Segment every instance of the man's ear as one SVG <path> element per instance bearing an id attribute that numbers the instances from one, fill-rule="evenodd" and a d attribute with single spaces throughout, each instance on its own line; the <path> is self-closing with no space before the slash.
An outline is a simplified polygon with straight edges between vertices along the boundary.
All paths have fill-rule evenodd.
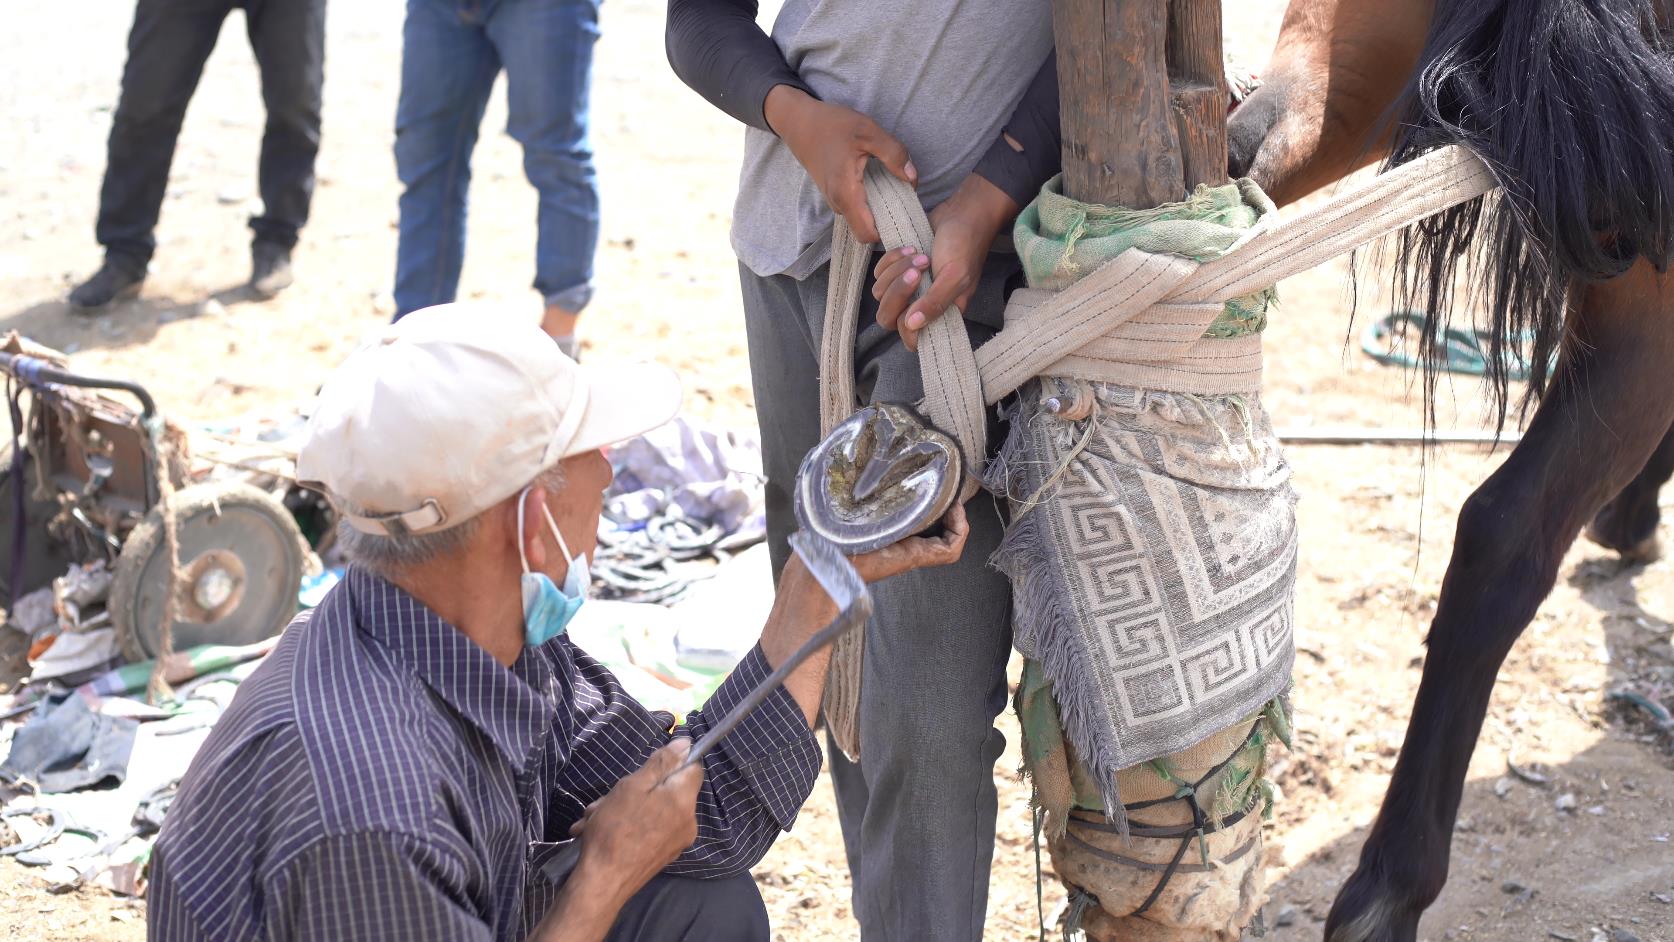
<path id="1" fill-rule="evenodd" d="M 542 571 L 547 562 L 548 545 L 543 537 L 546 527 L 543 509 L 546 505 L 547 495 L 543 487 L 535 485 L 529 492 L 522 502 L 522 549 L 527 558 L 531 571 Z M 516 539 L 516 520 L 513 519 L 513 535 Z M 518 511 L 514 504 L 514 515 Z"/>

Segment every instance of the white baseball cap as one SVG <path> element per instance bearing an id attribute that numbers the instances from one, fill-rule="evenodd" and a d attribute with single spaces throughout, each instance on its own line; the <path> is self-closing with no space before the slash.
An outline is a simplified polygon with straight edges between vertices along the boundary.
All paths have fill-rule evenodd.
<path id="1" fill-rule="evenodd" d="M 398 535 L 437 532 L 467 521 L 513 495 L 564 458 L 628 439 L 664 424 L 677 413 L 681 400 L 680 382 L 672 370 L 658 364 L 612 364 L 607 368 L 582 367 L 562 353 L 524 312 L 484 303 L 453 303 L 412 312 L 344 361 L 320 390 L 297 461 L 297 477 L 304 485 L 326 492 L 351 526 L 366 533 Z"/>

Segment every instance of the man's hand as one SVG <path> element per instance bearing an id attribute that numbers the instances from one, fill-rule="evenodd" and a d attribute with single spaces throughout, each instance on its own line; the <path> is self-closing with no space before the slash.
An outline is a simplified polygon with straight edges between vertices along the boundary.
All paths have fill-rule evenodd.
<path id="1" fill-rule="evenodd" d="M 960 558 L 969 532 L 969 525 L 963 505 L 955 503 L 942 520 L 943 532 L 937 538 L 911 537 L 886 547 L 853 558 L 852 562 L 864 581 L 873 583 L 914 570 L 951 564 Z"/>
<path id="2" fill-rule="evenodd" d="M 682 737 L 657 750 L 640 769 L 618 782 L 607 795 L 588 806 L 581 819 L 572 826 L 571 834 L 581 840 L 581 859 L 532 939 L 541 942 L 603 938 L 628 900 L 697 839 L 696 800 L 704 776 L 701 763 L 674 773 L 690 749 L 690 741 Z"/>
<path id="3" fill-rule="evenodd" d="M 760 647 L 769 664 L 776 668 L 838 614 L 835 604 L 797 556 L 792 554 L 781 575 L 772 612 L 761 636 Z M 850 560 L 864 581 L 871 583 L 918 569 L 949 564 L 960 559 L 970 528 L 962 505 L 955 505 L 943 519 L 944 532 L 935 538 L 913 537 Z M 814 724 L 820 708 L 831 651 L 830 645 L 811 655 L 785 679 L 784 686 L 801 708 L 811 728 Z"/>
<path id="4" fill-rule="evenodd" d="M 874 268 L 873 296 L 880 302 L 876 321 L 887 329 L 899 331 L 908 350 L 917 350 L 919 332 L 952 305 L 964 311 L 979 280 L 985 259 L 997 235 L 1015 219 L 1020 207 L 1005 192 L 975 173 L 968 175 L 954 194 L 929 214 L 934 235 L 928 256 L 912 245 L 886 254 Z M 912 300 L 927 268 L 934 279 L 931 287 L 921 300 Z"/>
<path id="5" fill-rule="evenodd" d="M 787 145 L 835 213 L 846 220 L 861 243 L 875 243 L 880 240 L 863 188 L 863 174 L 867 159 L 876 157 L 893 175 L 916 187 L 917 173 L 904 146 L 868 116 L 842 106 L 823 102 L 790 85 L 777 85 L 769 93 L 764 103 L 764 116 L 771 127 Z"/>
<path id="6" fill-rule="evenodd" d="M 704 776 L 701 763 L 672 774 L 690 750 L 690 740 L 677 738 L 653 753 L 644 766 L 619 782 L 607 795 L 588 806 L 570 832 L 582 841 L 581 869 L 591 866 L 621 882 L 632 895 L 697 839 L 696 800 Z"/>

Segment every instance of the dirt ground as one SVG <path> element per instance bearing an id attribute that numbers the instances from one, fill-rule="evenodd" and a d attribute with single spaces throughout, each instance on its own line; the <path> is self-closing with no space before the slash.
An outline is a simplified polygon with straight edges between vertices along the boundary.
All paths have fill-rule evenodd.
<path id="1" fill-rule="evenodd" d="M 185 122 L 159 234 L 162 243 L 143 297 L 92 319 L 69 314 L 61 298 L 99 260 L 91 229 L 132 4 L 110 0 L 21 5 L 0 37 L 0 325 L 73 353 L 76 369 L 143 380 L 171 415 L 205 420 L 282 409 L 307 397 L 337 360 L 389 318 L 398 188 L 390 153 L 403 5 L 393 0 L 338 2 L 331 7 L 324 141 L 314 215 L 297 256 L 298 285 L 269 304 L 245 296 L 247 230 L 263 112 L 239 13 L 230 18 Z M 1674 679 L 1674 561 L 1630 568 L 1585 542 L 1570 551 L 1557 587 L 1504 667 L 1467 786 L 1449 883 L 1420 933 L 1426 940 L 1674 939 L 1674 780 L 1666 746 L 1604 699 L 1606 691 L 1632 678 Z M 1269 835 L 1272 893 L 1268 939 L 1316 939 L 1336 887 L 1351 869 L 1392 767 L 1424 655 L 1423 643 L 1461 502 L 1503 456 L 1469 446 L 1440 449 L 1293 447 L 1304 544 L 1297 614 L 1296 750 L 1277 760 L 1282 799 Z M 685 373 L 691 413 L 728 424 L 754 424 L 734 263 L 726 239 L 741 133 L 675 81 L 662 59 L 660 2 L 610 0 L 597 65 L 593 118 L 606 206 L 597 298 L 583 326 L 591 360 L 655 356 Z M 1340 262 L 1287 282 L 1268 339 L 1267 405 L 1280 425 L 1418 426 L 1421 412 L 1404 375 L 1366 361 L 1351 342 L 1346 267 Z M 478 147 L 464 296 L 538 302 L 531 289 L 535 206 L 497 92 Z M 847 875 L 828 783 L 823 780 L 801 820 L 756 870 L 779 936 L 795 940 L 853 937 Z M 91 890 L 55 897 L 37 888 L 32 873 L 0 863 L 0 939 L 141 939 L 144 905 Z M 1015 721 L 1001 718 L 1012 747 L 999 765 L 1001 809 L 988 921 L 990 939 L 1031 939 L 1037 931 L 1036 884 L 1026 786 L 1018 780 Z M 1229 13 L 1228 44 L 1248 63 L 1266 59 L 1282 3 L 1258 0 Z M 1442 425 L 1477 427 L 1480 395 L 1472 381 L 1443 387 Z M 1532 786 L 1507 770 L 1536 765 L 1551 782 Z M 1046 913 L 1063 899 L 1047 874 Z M 1363 315 L 1384 309 L 1362 293 Z"/>

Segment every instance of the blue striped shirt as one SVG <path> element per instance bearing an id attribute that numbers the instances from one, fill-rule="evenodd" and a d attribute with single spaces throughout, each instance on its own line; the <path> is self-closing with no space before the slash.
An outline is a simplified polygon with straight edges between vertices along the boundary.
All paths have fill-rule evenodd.
<path id="1" fill-rule="evenodd" d="M 297 618 L 266 662 L 248 679 L 189 768 L 154 850 L 148 904 L 152 940 L 416 939 L 523 940 L 555 896 L 538 868 L 561 847 L 582 810 L 671 739 L 668 714 L 652 713 L 628 697 L 611 673 L 564 637 L 523 653 L 509 669 L 400 588 L 354 567 L 318 608 Z M 782 686 L 708 757 L 697 807 L 699 838 L 667 872 L 691 876 L 726 876 L 744 871 L 763 856 L 780 830 L 789 828 L 820 770 L 820 753 L 800 708 Z M 687 724 L 694 739 L 771 671 L 758 647 Z"/>

